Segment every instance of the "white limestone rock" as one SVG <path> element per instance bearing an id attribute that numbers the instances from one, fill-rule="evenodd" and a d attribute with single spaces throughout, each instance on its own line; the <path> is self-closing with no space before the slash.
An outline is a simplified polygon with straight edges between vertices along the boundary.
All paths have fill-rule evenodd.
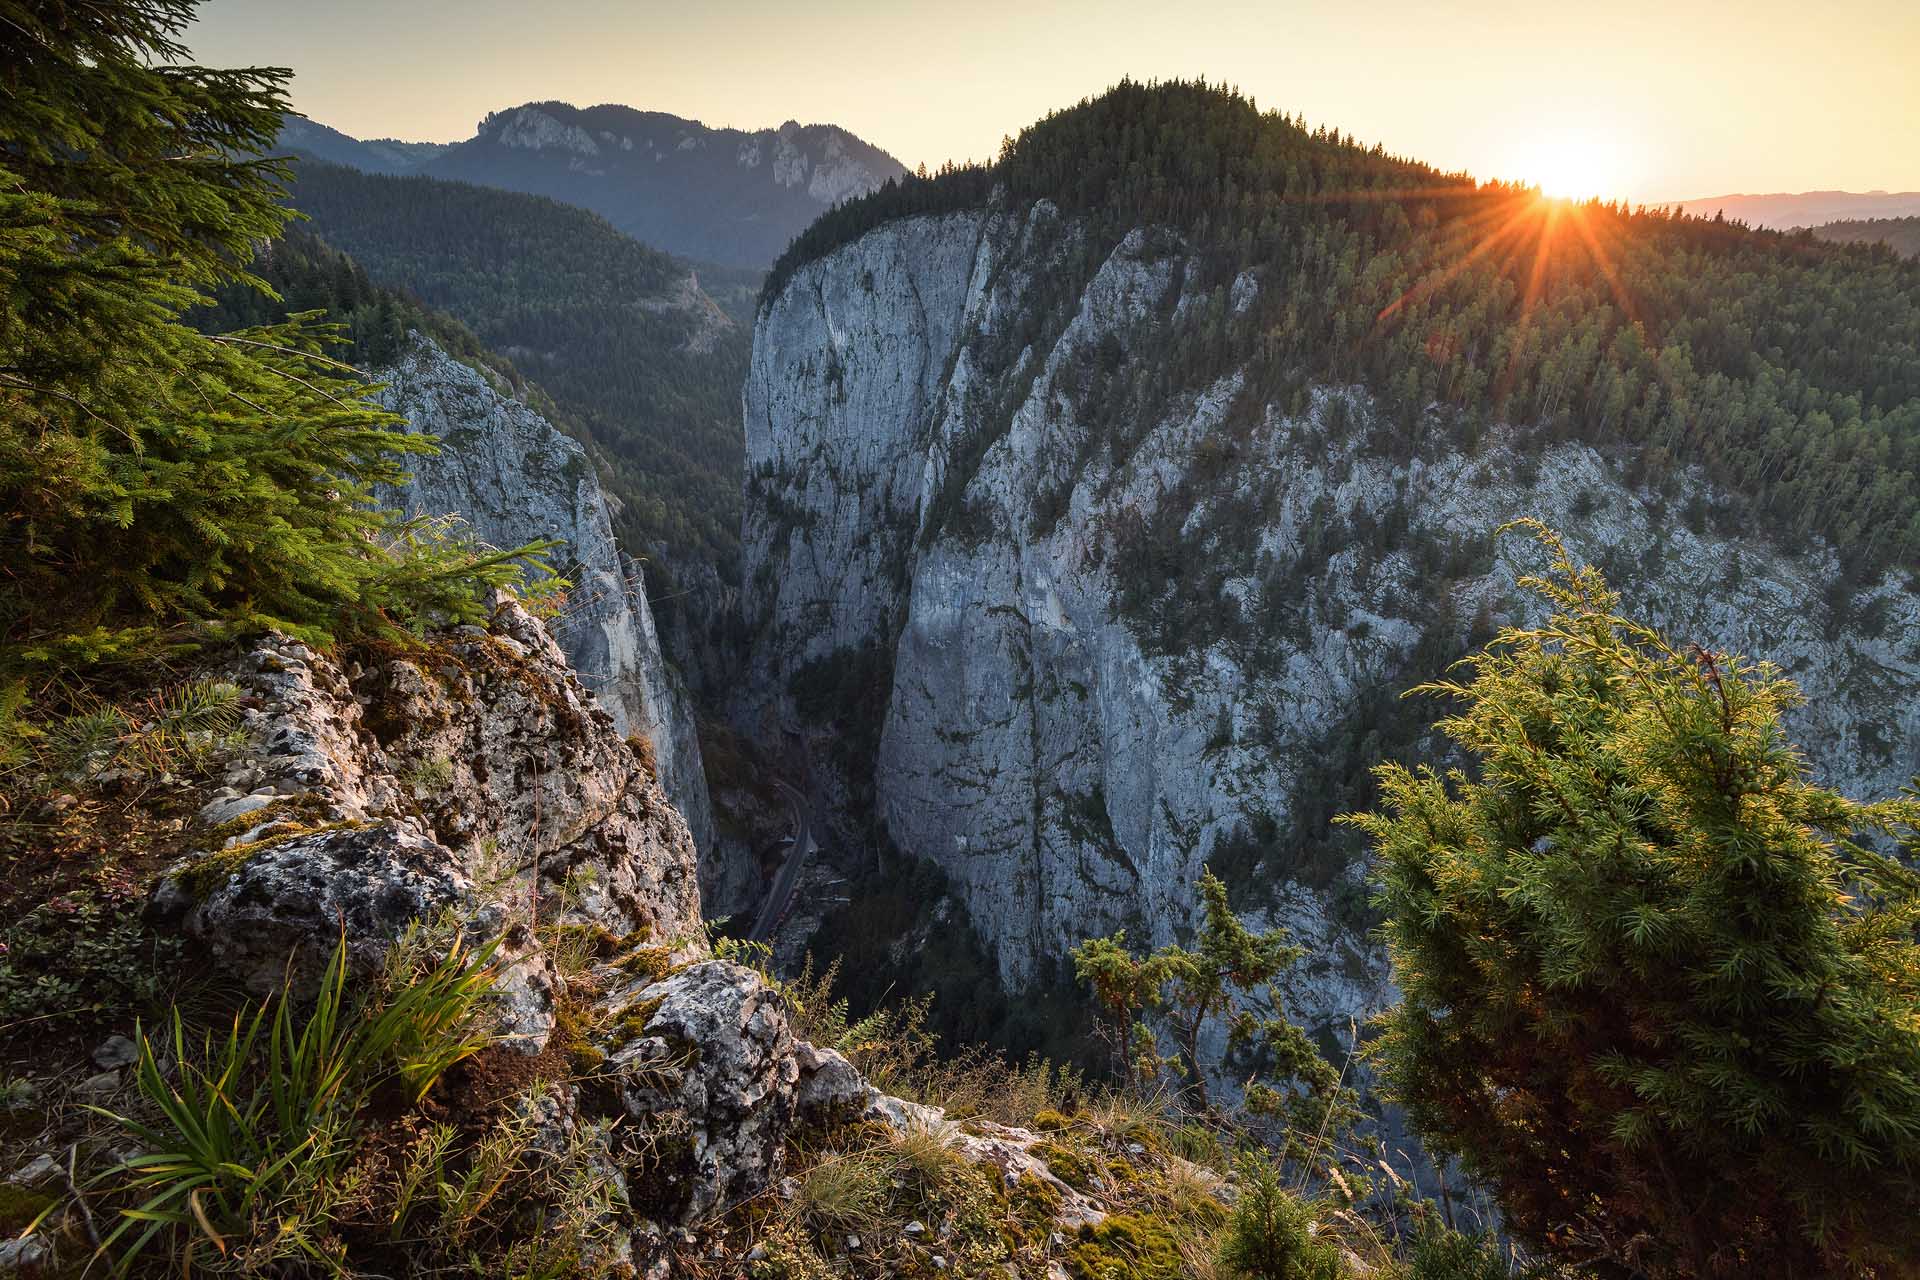
<path id="1" fill-rule="evenodd" d="M 1440 609 L 1456 620 L 1526 621 L 1541 613 L 1514 581 L 1542 566 L 1537 547 L 1511 538 L 1493 556 L 1436 576 L 1414 554 L 1417 536 L 1442 544 L 1531 514 L 1563 530 L 1576 553 L 1610 566 L 1628 607 L 1685 639 L 1774 660 L 1807 691 L 1790 727 L 1826 781 L 1860 797 L 1891 795 L 1920 768 L 1920 599 L 1892 575 L 1830 612 L 1831 552 L 1694 530 L 1680 515 L 1691 497 L 1714 498 L 1697 476 L 1681 475 L 1677 500 L 1628 485 L 1615 461 L 1574 443 L 1528 458 L 1498 430 L 1479 452 L 1400 463 L 1363 447 L 1375 406 L 1355 388 L 1317 387 L 1304 414 L 1270 404 L 1228 431 L 1242 384 L 1237 372 L 1155 406 L 1136 439 L 1116 442 L 1090 374 L 1203 307 L 1183 245 L 1165 232 L 1130 233 L 1088 281 L 1056 335 L 1038 321 L 1031 301 L 1081 235 L 1045 203 L 889 221 L 796 271 L 761 311 L 744 399 L 748 478 L 743 536 L 746 621 L 760 639 L 739 718 L 801 724 L 788 690 L 803 666 L 873 651 L 891 678 L 874 782 L 878 815 L 895 844 L 944 868 L 1015 990 L 1050 972 L 1079 939 L 1124 927 L 1142 947 L 1176 941 L 1194 922 L 1194 881 L 1257 821 L 1287 830 L 1334 732 L 1397 682 Z M 1346 1025 L 1394 999 L 1383 959 L 1354 924 L 1362 869 L 1294 864 L 1259 853 L 1239 872 L 1253 924 L 1285 924 L 1311 952 L 1291 1008 L 1344 1042 Z M 1224 572 L 1192 597 L 1244 628 L 1184 615 L 1185 639 L 1168 652 L 1118 607 L 1128 583 L 1116 567 L 1126 529 L 1170 521 L 1196 548 L 1186 573 Z M 1330 520 L 1391 533 L 1337 543 L 1298 585 L 1280 571 L 1324 535 Z M 1260 280 L 1236 279 L 1227 305 L 1249 306 Z M 1226 464 L 1208 452 L 1244 430 Z"/>

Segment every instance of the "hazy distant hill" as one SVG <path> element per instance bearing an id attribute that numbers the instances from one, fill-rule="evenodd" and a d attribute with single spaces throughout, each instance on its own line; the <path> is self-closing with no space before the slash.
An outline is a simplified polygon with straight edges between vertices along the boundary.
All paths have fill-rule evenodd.
<path id="1" fill-rule="evenodd" d="M 1838 221 L 1814 227 L 1814 234 L 1821 239 L 1850 243 L 1885 243 L 1901 254 L 1911 257 L 1920 257 L 1920 217 L 1892 218 Z"/>
<path id="2" fill-rule="evenodd" d="M 290 119 L 280 141 L 286 149 L 376 174 L 416 173 L 543 195 L 591 209 L 631 236 L 682 257 L 736 267 L 764 268 L 819 214 L 841 200 L 870 192 L 906 170 L 889 154 L 834 126 L 788 124 L 755 132 L 713 128 L 671 115 L 610 105 L 582 109 L 547 101 L 491 113 L 472 139 L 452 145 L 360 141 L 310 121 Z"/>
<path id="3" fill-rule="evenodd" d="M 282 148 L 336 164 L 346 165 L 369 173 L 394 174 L 415 172 L 426 162 L 448 149 L 448 144 L 400 141 L 393 139 L 359 140 L 317 122 L 299 117 L 286 117 L 279 140 Z"/>
<path id="4" fill-rule="evenodd" d="M 1920 216 L 1920 192 L 1873 192 L 1817 191 L 1800 193 L 1734 194 L 1681 202 L 1678 207 L 1686 213 L 1710 219 L 1717 213 L 1753 226 L 1776 229 L 1811 227 L 1848 219 L 1890 219 Z"/>

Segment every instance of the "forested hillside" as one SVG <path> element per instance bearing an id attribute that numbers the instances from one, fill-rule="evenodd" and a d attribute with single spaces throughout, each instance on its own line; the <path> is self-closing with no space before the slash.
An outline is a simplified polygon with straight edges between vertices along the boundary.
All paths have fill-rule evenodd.
<path id="1" fill-rule="evenodd" d="M 464 363 L 498 376 L 520 394 L 547 399 L 510 361 L 484 346 L 465 324 L 398 289 L 374 281 L 358 263 L 297 223 L 261 247 L 251 266 L 253 276 L 278 295 L 278 301 L 251 281 L 225 281 L 211 291 L 211 301 L 186 313 L 187 320 L 202 331 L 215 334 L 282 322 L 289 316 L 321 311 L 323 321 L 341 326 L 334 356 L 363 370 L 388 366 L 404 352 L 408 331 L 419 330 Z"/>
<path id="2" fill-rule="evenodd" d="M 1813 234 L 1820 239 L 1839 243 L 1884 244 L 1905 257 L 1920 257 L 1920 216 L 1901 218 L 1842 220 L 1814 227 Z"/>
<path id="3" fill-rule="evenodd" d="M 304 159 L 298 162 L 291 200 L 317 235 L 351 256 L 375 280 L 404 290 L 464 322 L 484 345 L 507 357 L 558 401 L 558 422 L 596 448 L 609 467 L 608 486 L 623 505 L 616 532 L 632 551 L 660 550 L 649 564 L 650 589 L 660 589 L 661 562 L 706 564 L 729 576 L 737 559 L 740 457 L 737 392 L 744 372 L 748 335 L 704 292 L 687 266 L 624 235 L 595 214 L 540 197 L 418 177 L 376 176 Z"/>
<path id="4" fill-rule="evenodd" d="M 1006 208 L 1047 199 L 1091 230 L 1062 269 L 1036 283 L 1047 330 L 1122 236 L 1140 226 L 1168 228 L 1195 250 L 1209 297 L 1204 323 L 1116 360 L 1102 397 L 1121 433 L 1156 386 L 1199 387 L 1251 357 L 1241 404 L 1301 402 L 1311 381 L 1363 383 L 1393 412 L 1378 447 L 1405 454 L 1436 446 L 1435 432 L 1471 441 L 1496 422 L 1523 423 L 1541 446 L 1570 438 L 1632 450 L 1640 481 L 1697 465 L 1733 499 L 1723 519 L 1795 541 L 1826 538 L 1856 576 L 1920 558 L 1920 265 L 1871 249 L 1614 205 L 1543 200 L 1531 191 L 1442 173 L 1203 85 L 1122 86 L 1048 118 L 1011 140 L 995 164 L 905 180 L 823 216 L 777 262 L 762 296 L 773 297 L 795 268 L 896 217 L 983 206 L 994 192 Z M 1255 272 L 1261 285 L 1245 307 L 1234 303 L 1240 273 Z"/>

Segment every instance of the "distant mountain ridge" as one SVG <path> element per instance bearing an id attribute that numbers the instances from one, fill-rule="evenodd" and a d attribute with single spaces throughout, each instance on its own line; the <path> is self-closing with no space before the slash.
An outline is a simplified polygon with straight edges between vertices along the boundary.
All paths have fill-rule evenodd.
<path id="1" fill-rule="evenodd" d="M 1920 258 L 1920 216 L 1900 218 L 1844 220 L 1813 227 L 1813 234 L 1820 239 L 1844 243 L 1880 243 L 1907 257 Z"/>
<path id="2" fill-rule="evenodd" d="M 448 150 L 451 144 L 403 141 L 395 139 L 360 140 L 312 120 L 291 116 L 284 119 L 278 145 L 285 150 L 380 175 L 397 175 L 417 172 L 422 165 Z"/>
<path id="3" fill-rule="evenodd" d="M 626 233 L 677 256 L 734 267 L 764 268 L 818 215 L 842 200 L 868 193 L 907 172 L 895 158 L 838 126 L 788 122 L 773 130 L 716 129 L 669 114 L 609 104 L 585 108 L 551 100 L 495 111 L 482 120 L 473 138 L 452 144 L 360 140 L 313 121 L 289 117 L 279 143 L 288 151 L 376 174 L 441 177 L 547 196 L 592 210 Z"/>
<path id="4" fill-rule="evenodd" d="M 1711 218 L 1717 213 L 1752 226 L 1781 230 L 1816 226 L 1846 220 L 1903 218 L 1920 215 L 1920 191 L 1900 192 L 1853 192 L 1835 190 L 1796 193 L 1734 194 L 1679 202 L 1676 207 L 1690 215 Z"/>

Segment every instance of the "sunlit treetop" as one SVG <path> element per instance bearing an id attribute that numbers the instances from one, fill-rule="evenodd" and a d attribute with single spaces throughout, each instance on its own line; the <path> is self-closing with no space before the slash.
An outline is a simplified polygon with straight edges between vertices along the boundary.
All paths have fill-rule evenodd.
<path id="1" fill-rule="evenodd" d="M 890 219 L 1051 201 L 1085 234 L 1067 269 L 1051 274 L 1053 321 L 1064 324 L 1069 295 L 1133 228 L 1161 228 L 1172 237 L 1164 251 L 1191 259 L 1182 288 L 1227 292 L 1244 271 L 1262 284 L 1252 305 L 1222 316 L 1220 338 L 1188 343 L 1170 371 L 1190 388 L 1236 370 L 1245 396 L 1291 401 L 1311 379 L 1365 384 L 1383 400 L 1410 452 L 1480 435 L 1503 422 L 1620 451 L 1633 465 L 1635 479 L 1660 481 L 1698 465 L 1728 499 L 1730 528 L 1765 527 L 1798 547 L 1824 538 L 1856 576 L 1920 559 L 1920 265 L 1871 246 L 1851 246 L 1607 202 L 1553 198 L 1539 188 L 1448 173 L 1256 106 L 1234 92 L 1202 83 L 1122 84 L 1007 139 L 996 162 L 898 182 L 823 215 L 774 265 L 762 298 L 770 303 L 796 271 Z"/>

